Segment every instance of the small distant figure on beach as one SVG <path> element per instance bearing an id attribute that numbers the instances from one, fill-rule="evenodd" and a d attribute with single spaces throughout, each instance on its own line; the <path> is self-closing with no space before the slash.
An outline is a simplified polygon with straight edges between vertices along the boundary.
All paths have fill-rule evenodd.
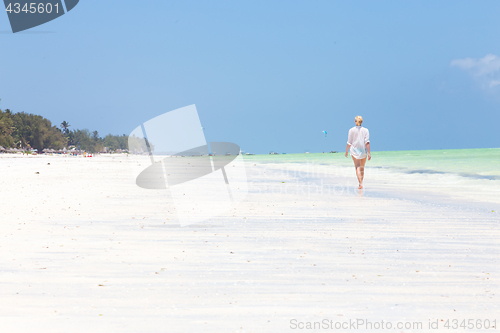
<path id="1" fill-rule="evenodd" d="M 349 149 L 355 166 L 357 176 L 359 183 L 358 189 L 363 189 L 364 170 L 366 159 L 371 160 L 370 146 L 369 139 L 369 130 L 361 126 L 364 119 L 360 116 L 355 116 L 355 122 L 356 126 L 351 128 L 348 134 L 348 138 L 345 156 L 347 159 Z"/>

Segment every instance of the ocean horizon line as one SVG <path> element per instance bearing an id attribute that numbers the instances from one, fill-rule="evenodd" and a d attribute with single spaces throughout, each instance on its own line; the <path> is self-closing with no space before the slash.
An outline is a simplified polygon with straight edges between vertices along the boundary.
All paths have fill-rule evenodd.
<path id="1" fill-rule="evenodd" d="M 371 150 L 371 153 L 397 152 L 423 152 L 427 151 L 431 152 L 442 151 L 454 151 L 461 150 L 465 151 L 469 150 L 473 151 L 484 150 L 489 150 L 500 149 L 500 147 L 490 147 L 488 148 L 451 148 L 429 149 L 421 149 L 399 150 Z M 250 151 L 242 150 L 242 155 L 246 156 L 269 155 L 291 155 L 314 154 L 341 154 L 346 153 L 343 151 L 307 152 L 280 152 L 272 151 L 269 153 L 253 153 L 249 155 L 244 155 Z"/>

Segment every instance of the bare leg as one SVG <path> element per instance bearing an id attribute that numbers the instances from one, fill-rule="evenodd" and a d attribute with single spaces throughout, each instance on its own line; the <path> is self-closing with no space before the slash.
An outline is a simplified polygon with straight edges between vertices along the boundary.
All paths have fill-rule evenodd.
<path id="1" fill-rule="evenodd" d="M 364 172 L 365 166 L 367 159 L 366 157 L 360 160 L 360 168 L 359 168 L 361 176 L 360 188 L 363 188 L 362 183 L 364 179 Z"/>
<path id="2" fill-rule="evenodd" d="M 363 187 L 362 185 L 364 177 L 364 169 L 366 161 L 366 157 L 362 159 L 357 159 L 353 157 L 352 157 L 356 170 L 356 174 L 358 179 L 359 185 L 358 189 L 362 189 Z"/>

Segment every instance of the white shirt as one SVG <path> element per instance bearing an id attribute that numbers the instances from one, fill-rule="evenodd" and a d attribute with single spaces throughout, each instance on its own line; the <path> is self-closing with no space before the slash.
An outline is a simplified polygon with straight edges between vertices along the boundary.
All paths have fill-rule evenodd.
<path id="1" fill-rule="evenodd" d="M 362 159 L 367 157 L 367 150 L 366 145 L 369 141 L 369 130 L 361 126 L 355 126 L 349 130 L 347 144 L 351 145 L 350 152 L 353 157 L 357 159 Z"/>

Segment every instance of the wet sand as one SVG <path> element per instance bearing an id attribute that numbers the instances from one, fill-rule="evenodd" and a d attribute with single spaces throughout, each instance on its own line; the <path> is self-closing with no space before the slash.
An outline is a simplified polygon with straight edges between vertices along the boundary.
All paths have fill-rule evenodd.
<path id="1" fill-rule="evenodd" d="M 376 322 L 422 322 L 423 330 L 402 329 L 393 331 L 425 331 L 430 322 L 452 319 L 495 319 L 499 322 L 499 217 L 496 198 L 466 204 L 469 193 L 450 195 L 428 184 L 410 189 L 387 185 L 386 175 L 373 173 L 366 181 L 364 195 L 360 197 L 354 175 L 339 173 L 319 177 L 308 169 L 299 175 L 282 171 L 296 168 L 297 164 L 246 163 L 250 191 L 245 201 L 223 215 L 202 223 L 181 228 L 176 221 L 175 211 L 165 191 L 138 189 L 129 173 L 132 162 L 126 155 L 79 158 L 50 156 L 8 157 L 1 155 L 0 208 L 1 231 L 0 236 L 1 315 L 2 330 L 16 332 L 140 332 L 287 332 L 300 323 L 331 321 L 343 323 L 360 319 Z M 359 326 L 358 331 L 371 331 Z M 438 331 L 447 331 L 442 325 Z"/>

